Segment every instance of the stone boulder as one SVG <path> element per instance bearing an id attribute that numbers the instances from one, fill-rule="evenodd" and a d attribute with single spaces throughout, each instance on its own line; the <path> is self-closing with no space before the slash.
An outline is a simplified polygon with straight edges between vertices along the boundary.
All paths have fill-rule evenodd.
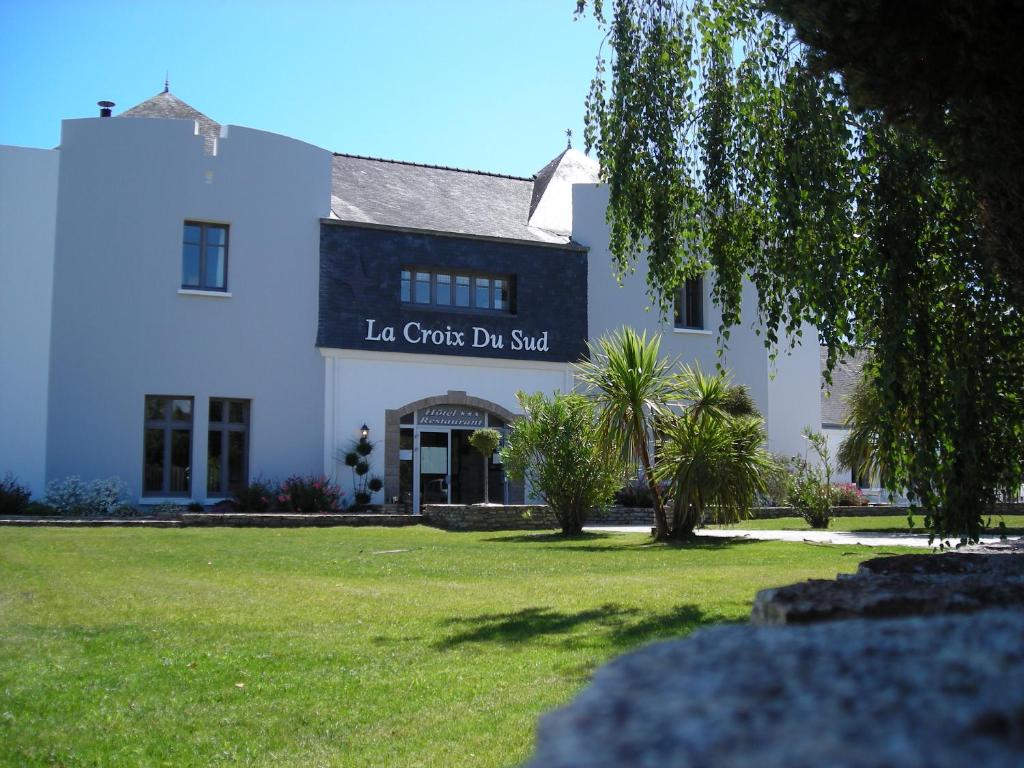
<path id="1" fill-rule="evenodd" d="M 715 768 L 794 768 L 832 766 L 847 768 L 956 768 L 972 765 L 1000 768 L 1024 764 L 1024 547 L 1019 541 L 945 554 L 884 557 L 865 562 L 856 574 L 762 591 L 755 600 L 751 626 L 721 626 L 699 630 L 686 639 L 653 645 L 616 660 L 599 670 L 590 685 L 568 706 L 541 718 L 532 768 L 638 768 L 664 766 Z"/>
<path id="2" fill-rule="evenodd" d="M 902 616 L 965 613 L 996 607 L 1024 607 L 1024 557 L 975 553 L 949 553 L 940 555 L 921 554 L 878 558 L 864 562 L 856 574 L 833 580 L 812 580 L 780 588 L 762 591 L 756 597 L 751 616 L 752 624 L 795 624 L 854 617 L 877 618 Z"/>
<path id="3" fill-rule="evenodd" d="M 972 765 L 1000 768 L 1021 765 L 1024 752 L 1024 611 L 988 610 L 966 616 L 933 616 L 883 620 L 856 619 L 801 626 L 721 626 L 697 631 L 687 639 L 656 644 L 620 658 L 599 670 L 590 685 L 570 705 L 541 718 L 532 768 L 713 767 L 801 768 L 840 767 L 960 768 Z"/>

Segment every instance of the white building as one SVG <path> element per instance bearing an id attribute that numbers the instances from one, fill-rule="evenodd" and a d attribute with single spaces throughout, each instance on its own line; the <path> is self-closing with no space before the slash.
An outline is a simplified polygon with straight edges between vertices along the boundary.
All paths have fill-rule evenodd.
<path id="1" fill-rule="evenodd" d="M 0 473 L 11 471 L 41 496 L 46 481 L 74 474 L 86 479 L 119 475 L 141 502 L 223 499 L 248 480 L 324 472 L 352 488 L 342 458 L 365 424 L 378 448 L 372 459 L 387 500 L 474 502 L 482 498 L 483 463 L 465 441 L 473 427 L 506 424 L 517 414 L 516 391 L 572 390 L 573 364 L 586 351 L 586 342 L 625 324 L 663 333 L 666 355 L 713 367 L 718 319 L 702 280 L 683 290 L 674 323 L 663 326 L 648 306 L 642 269 L 617 284 L 608 247 L 604 189 L 596 185 L 596 165 L 575 149 L 564 151 L 530 179 L 332 153 L 289 138 L 246 128 L 218 125 L 166 91 L 116 117 L 66 120 L 57 150 L 0 147 Z M 767 419 L 769 449 L 783 453 L 803 452 L 802 428 L 821 424 L 817 346 L 802 347 L 773 365 L 749 323 L 733 330 L 725 363 L 749 389 Z M 490 461 L 492 500 L 520 500 L 523 491 L 505 484 L 500 464 Z M 755 318 L 755 295 L 748 289 L 743 316 Z"/>

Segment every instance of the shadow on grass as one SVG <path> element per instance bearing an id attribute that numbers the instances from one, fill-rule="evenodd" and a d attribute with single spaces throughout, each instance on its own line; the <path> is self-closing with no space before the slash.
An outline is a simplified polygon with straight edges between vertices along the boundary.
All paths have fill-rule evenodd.
<path id="1" fill-rule="evenodd" d="M 555 532 L 543 532 L 491 537 L 482 540 L 488 542 L 515 543 L 546 543 L 555 542 L 559 543 L 600 540 L 613 538 L 615 534 L 600 532 L 585 532 L 580 534 L 568 536 Z"/>
<path id="2" fill-rule="evenodd" d="M 637 542 L 623 543 L 622 536 L 631 534 L 596 532 L 592 531 L 573 536 L 567 536 L 557 533 L 545 533 L 498 536 L 482 539 L 486 542 L 521 544 L 545 544 L 550 549 L 575 552 L 606 552 L 648 549 L 672 549 L 686 551 L 722 550 L 745 545 L 765 543 L 759 540 L 744 538 L 739 531 L 736 538 L 710 537 L 695 536 L 689 539 L 677 541 L 658 542 L 649 537 Z M 605 541 L 606 545 L 590 545 L 585 542 Z"/>
<path id="3" fill-rule="evenodd" d="M 582 634 L 588 642 L 608 645 L 617 650 L 624 650 L 655 639 L 685 635 L 700 626 L 724 621 L 724 617 L 705 613 L 700 607 L 693 605 L 680 605 L 662 612 L 650 613 L 610 603 L 599 607 L 571 613 L 561 612 L 547 607 L 522 609 L 518 611 L 448 619 L 442 625 L 454 629 L 452 634 L 434 645 L 437 650 L 446 650 L 469 643 L 517 644 L 544 638 L 568 645 L 580 645 Z"/>

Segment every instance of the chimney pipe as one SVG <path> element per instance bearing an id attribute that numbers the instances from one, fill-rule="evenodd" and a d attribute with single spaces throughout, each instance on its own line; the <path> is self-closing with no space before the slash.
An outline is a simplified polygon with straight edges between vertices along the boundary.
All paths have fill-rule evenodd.
<path id="1" fill-rule="evenodd" d="M 97 102 L 97 103 L 100 108 L 100 117 L 106 118 L 112 115 L 111 108 L 115 106 L 115 102 L 105 100 Z"/>

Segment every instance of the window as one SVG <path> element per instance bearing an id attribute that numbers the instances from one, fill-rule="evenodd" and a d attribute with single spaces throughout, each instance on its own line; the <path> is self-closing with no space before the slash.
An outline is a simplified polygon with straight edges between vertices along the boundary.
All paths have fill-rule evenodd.
<path id="1" fill-rule="evenodd" d="M 209 402 L 209 412 L 207 458 L 207 495 L 217 497 L 233 497 L 247 484 L 248 452 L 249 401 L 237 399 L 217 399 L 211 398 Z"/>
<path id="2" fill-rule="evenodd" d="M 192 397 L 146 396 L 144 420 L 144 465 L 143 496 L 191 497 Z"/>
<path id="3" fill-rule="evenodd" d="M 228 226 L 224 225 L 195 222 L 185 222 L 184 227 L 182 265 L 182 288 L 211 291 L 227 291 Z"/>
<path id="4" fill-rule="evenodd" d="M 684 329 L 696 329 L 700 330 L 704 329 L 703 310 L 704 297 L 703 278 L 686 279 L 685 285 L 678 290 L 675 297 L 674 314 L 674 327 Z"/>
<path id="5" fill-rule="evenodd" d="M 401 270 L 400 297 L 402 302 L 408 304 L 441 307 L 452 307 L 510 313 L 514 312 L 513 277 L 475 274 L 409 268 Z"/>

